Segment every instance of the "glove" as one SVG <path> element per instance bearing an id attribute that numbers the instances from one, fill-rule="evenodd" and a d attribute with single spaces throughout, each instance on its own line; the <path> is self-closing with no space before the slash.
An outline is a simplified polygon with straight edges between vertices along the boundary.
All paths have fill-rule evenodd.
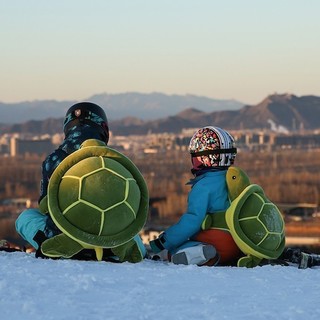
<path id="1" fill-rule="evenodd" d="M 149 242 L 152 252 L 156 254 L 165 249 L 164 245 L 165 241 L 164 236 L 162 233 L 158 238 Z"/>

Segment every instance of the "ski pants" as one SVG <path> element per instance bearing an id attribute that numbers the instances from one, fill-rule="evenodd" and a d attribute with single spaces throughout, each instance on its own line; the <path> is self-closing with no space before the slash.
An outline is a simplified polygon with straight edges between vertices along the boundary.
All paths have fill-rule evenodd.
<path id="1" fill-rule="evenodd" d="M 38 249 L 38 244 L 33 240 L 38 231 L 42 231 L 48 239 L 50 238 L 60 233 L 60 232 L 54 225 L 49 215 L 47 214 L 42 214 L 38 209 L 33 208 L 27 209 L 22 212 L 18 217 L 15 223 L 16 230 L 24 240 L 25 240 L 36 249 Z"/>
<path id="2" fill-rule="evenodd" d="M 23 211 L 18 217 L 15 223 L 16 230 L 24 240 L 25 240 L 36 249 L 40 248 L 34 239 L 34 238 L 38 231 L 42 231 L 48 239 L 60 233 L 59 229 L 55 226 L 52 220 L 48 214 L 42 214 L 39 210 L 35 208 L 31 208 Z M 139 235 L 137 235 L 133 238 L 138 246 L 143 256 L 146 257 L 147 252 L 145 247 Z"/>

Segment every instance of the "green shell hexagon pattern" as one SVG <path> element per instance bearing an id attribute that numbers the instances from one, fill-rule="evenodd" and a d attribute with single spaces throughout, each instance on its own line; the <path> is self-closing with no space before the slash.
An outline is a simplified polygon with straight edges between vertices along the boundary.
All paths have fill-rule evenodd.
<path id="1" fill-rule="evenodd" d="M 243 252 L 262 258 L 277 258 L 281 253 L 284 247 L 285 242 L 284 231 L 284 222 L 280 212 L 275 205 L 266 198 L 261 187 L 257 185 L 249 185 L 237 199 L 233 201 L 226 213 L 226 218 L 227 224 L 236 242 Z"/>
<path id="2" fill-rule="evenodd" d="M 243 205 L 238 217 L 239 221 L 239 226 L 246 236 L 256 245 L 269 250 L 276 250 L 282 242 L 282 234 L 284 226 L 282 221 L 278 217 L 278 213 L 273 204 L 269 201 L 257 193 L 252 193 Z M 261 209 L 259 212 L 255 212 L 256 208 L 251 208 L 253 204 Z"/>
<path id="3" fill-rule="evenodd" d="M 98 146 L 90 144 L 68 156 L 57 168 L 50 179 L 48 193 L 48 204 L 50 215 L 60 230 L 74 240 L 84 244 L 111 248 L 129 241 L 141 230 L 146 221 L 148 209 L 148 193 L 146 184 L 140 172 L 130 160 L 122 154 L 108 147 Z"/>

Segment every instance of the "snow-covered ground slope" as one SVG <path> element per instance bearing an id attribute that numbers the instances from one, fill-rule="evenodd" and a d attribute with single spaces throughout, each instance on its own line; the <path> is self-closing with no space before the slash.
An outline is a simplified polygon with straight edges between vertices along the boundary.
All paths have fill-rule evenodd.
<path id="1" fill-rule="evenodd" d="M 231 267 L 212 267 L 180 266 L 147 260 L 137 264 L 124 263 L 120 264 L 90 261 L 50 260 L 35 259 L 33 254 L 0 252 L 0 320 L 40 320 L 61 319 L 76 320 L 114 319 L 211 319 L 270 319 L 301 320 L 320 319 L 320 268 L 300 270 L 296 267 L 266 266 L 250 269 Z"/>

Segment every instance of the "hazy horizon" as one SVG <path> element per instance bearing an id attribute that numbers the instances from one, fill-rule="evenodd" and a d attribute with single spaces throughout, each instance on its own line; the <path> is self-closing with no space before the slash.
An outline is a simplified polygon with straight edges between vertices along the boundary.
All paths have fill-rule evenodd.
<path id="1" fill-rule="evenodd" d="M 188 94 L 226 100 L 232 99 L 247 104 L 256 104 L 269 95 L 275 93 L 291 93 L 299 96 L 306 95 L 320 96 L 320 66 L 318 60 L 320 53 L 320 44 L 317 39 L 320 28 L 319 12 L 320 2 L 315 0 L 304 1 L 292 0 L 258 2 L 251 0 L 221 2 L 214 0 L 184 0 L 153 2 L 145 0 L 122 0 L 115 2 L 99 0 L 90 3 L 83 0 L 71 0 L 59 3 L 17 0 L 13 2 L 0 0 L 1 29 L 0 33 L 2 48 L 0 54 L 0 82 L 1 86 L 0 101 L 6 103 L 39 100 L 82 100 L 96 94 L 106 93 L 113 94 L 128 92 L 148 93 L 155 92 L 182 95 Z"/>

